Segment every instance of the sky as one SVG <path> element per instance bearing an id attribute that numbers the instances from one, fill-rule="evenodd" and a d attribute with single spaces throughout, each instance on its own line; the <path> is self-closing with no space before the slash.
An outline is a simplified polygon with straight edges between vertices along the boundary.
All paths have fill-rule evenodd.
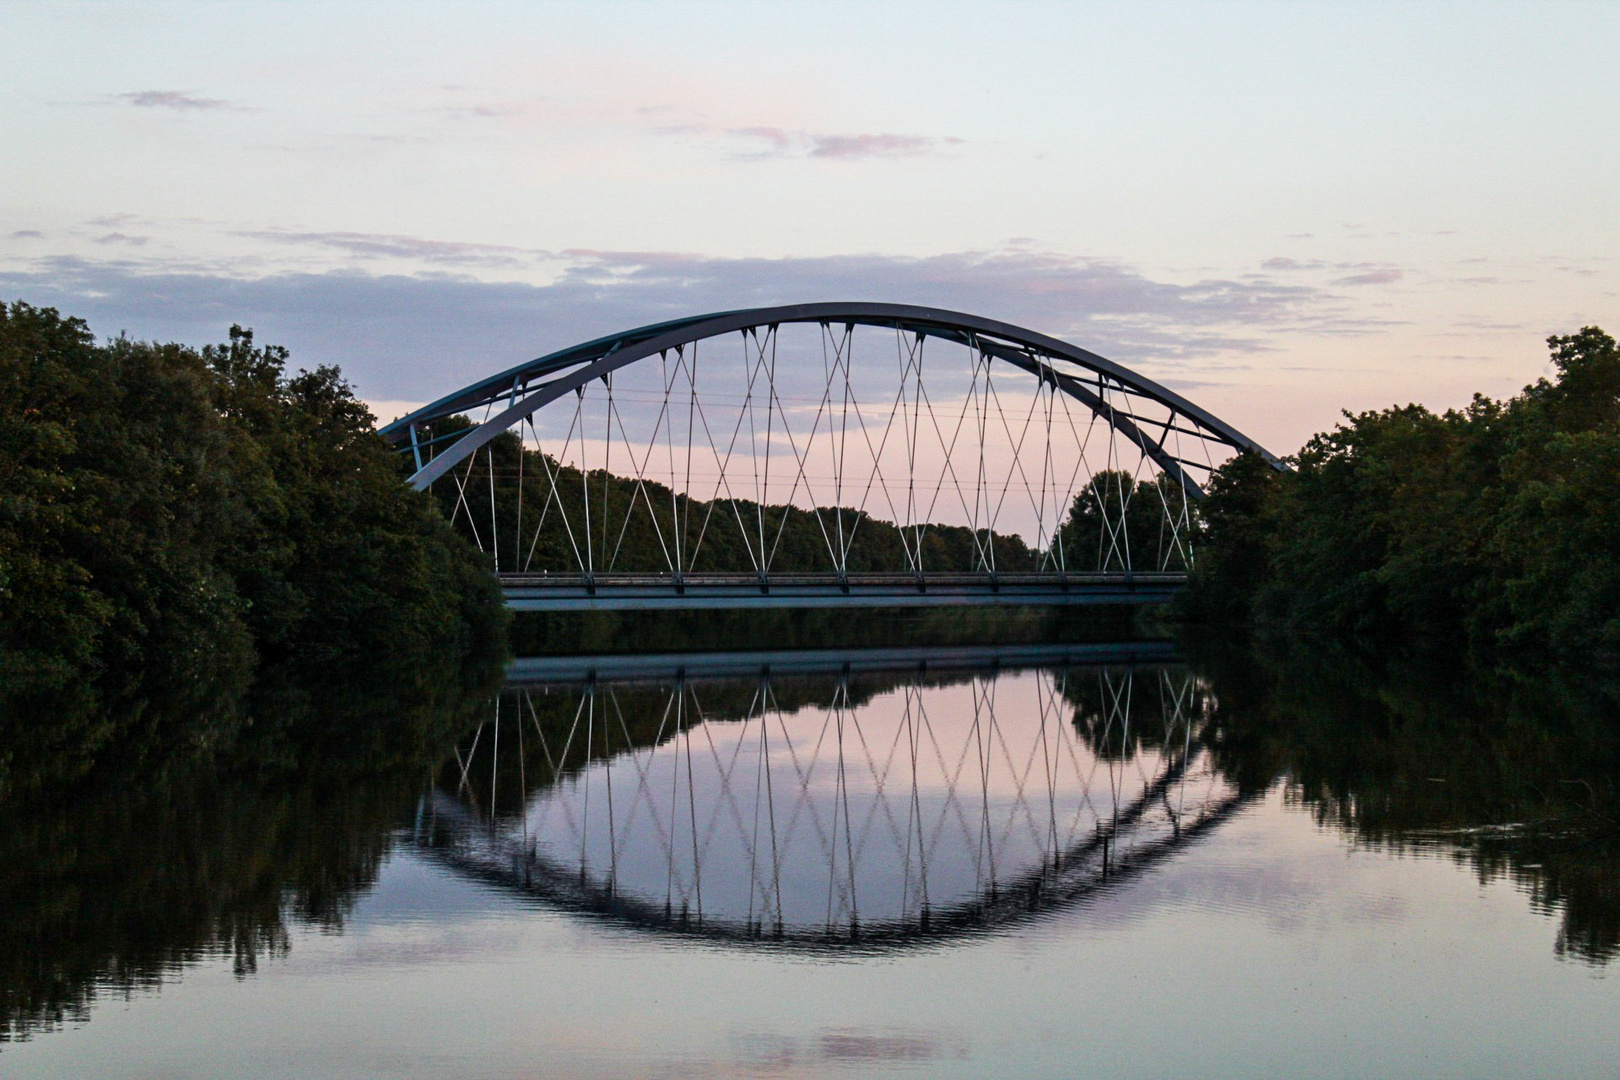
<path id="1" fill-rule="evenodd" d="M 590 337 L 679 315 L 776 302 L 851 299 L 929 304 L 999 318 L 1065 338 L 1168 384 L 1282 454 L 1352 411 L 1417 400 L 1438 409 L 1514 392 L 1547 371 L 1545 337 L 1593 324 L 1620 330 L 1620 71 L 1599 44 L 1620 39 L 1620 5 L 1612 3 L 609 3 L 33 4 L 11 0 L 0 50 L 0 294 L 85 317 L 97 333 L 207 344 L 238 322 L 291 349 L 295 366 L 337 363 L 384 420 L 491 372 Z"/>

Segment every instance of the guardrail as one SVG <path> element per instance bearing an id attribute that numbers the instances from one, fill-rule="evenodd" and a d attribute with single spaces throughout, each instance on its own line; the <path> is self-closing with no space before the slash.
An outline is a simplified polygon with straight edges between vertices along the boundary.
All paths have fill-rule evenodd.
<path id="1" fill-rule="evenodd" d="M 744 574 L 654 575 L 504 574 L 500 577 L 508 608 L 526 611 L 574 611 L 771 608 L 993 606 L 1139 605 L 1168 603 L 1186 583 L 1185 573 L 1122 573 L 1081 574 L 849 574 L 773 574 L 767 577 Z"/>

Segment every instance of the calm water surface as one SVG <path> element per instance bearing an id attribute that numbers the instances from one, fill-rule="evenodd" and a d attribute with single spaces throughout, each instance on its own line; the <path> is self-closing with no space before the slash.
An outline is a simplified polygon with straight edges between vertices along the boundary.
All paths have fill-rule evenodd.
<path id="1" fill-rule="evenodd" d="M 1620 1076 L 1620 890 L 1613 833 L 1614 719 L 1602 694 L 1416 665 L 1403 671 L 1227 659 L 1183 663 L 1155 645 L 965 655 L 890 651 L 823 655 L 515 664 L 505 685 L 456 698 L 268 703 L 229 733 L 99 756 L 70 777 L 17 782 L 5 808 L 3 1078 L 74 1076 L 1311 1076 Z"/>

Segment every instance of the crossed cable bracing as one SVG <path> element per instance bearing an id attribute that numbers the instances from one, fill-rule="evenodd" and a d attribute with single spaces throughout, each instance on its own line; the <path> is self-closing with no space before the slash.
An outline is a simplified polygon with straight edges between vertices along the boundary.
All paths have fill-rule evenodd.
<path id="1" fill-rule="evenodd" d="M 1147 417 L 1148 399 L 1097 374 L 1086 384 L 1100 405 L 1089 407 L 1059 387 L 1073 377 L 1032 353 L 1015 366 L 998 359 L 1007 349 L 968 336 L 959 344 L 903 330 L 816 323 L 820 354 L 818 395 L 802 394 L 809 368 L 800 341 L 785 384 L 780 327 L 756 327 L 739 333 L 740 356 L 721 338 L 685 343 L 587 384 L 548 406 L 543 421 L 524 415 L 513 429 L 526 453 L 508 454 L 498 466 L 492 449 L 471 456 L 439 482 L 453 485 L 451 516 L 504 572 L 653 573 L 679 578 L 700 571 L 705 551 L 723 532 L 744 561 L 733 567 L 764 578 L 778 570 L 791 521 L 803 520 L 820 551 L 819 562 L 790 567 L 847 578 L 860 537 L 881 521 L 898 532 L 898 563 L 883 570 L 919 575 L 944 569 L 996 575 L 1003 541 L 1016 534 L 1030 553 L 1027 569 L 1050 573 L 1181 569 L 1192 561 L 1192 501 L 1164 472 L 1159 457 L 1207 475 L 1227 448 L 1185 416 Z M 930 533 L 945 525 L 967 529 L 972 565 L 943 567 L 930 562 Z M 1079 536 L 1063 527 L 1082 494 L 1092 507 L 1094 536 Z M 1144 493 L 1157 504 L 1147 515 L 1132 506 Z M 1153 536 L 1134 523 L 1146 515 L 1154 520 Z M 1121 417 L 1131 419 L 1134 436 L 1123 434 Z M 625 561 L 638 542 L 640 563 Z"/>

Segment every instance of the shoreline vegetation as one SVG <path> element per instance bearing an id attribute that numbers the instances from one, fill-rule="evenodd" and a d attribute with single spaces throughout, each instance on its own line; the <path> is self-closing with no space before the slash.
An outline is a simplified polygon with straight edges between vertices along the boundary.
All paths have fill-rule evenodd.
<path id="1" fill-rule="evenodd" d="M 709 499 L 679 493 L 655 479 L 621 475 L 597 467 L 586 471 L 521 445 L 516 432 L 506 431 L 455 471 L 455 482 L 433 486 L 442 512 L 471 544 L 497 553 L 500 571 L 574 573 L 588 560 L 601 572 L 668 573 L 673 549 L 691 573 L 755 573 L 762 562 L 774 573 L 829 572 L 828 530 L 843 540 L 845 567 L 851 573 L 903 571 L 908 565 L 907 533 L 929 571 L 972 573 L 989 561 L 1000 572 L 1029 572 L 1063 565 L 1075 570 L 1127 571 L 1134 557 L 1136 569 L 1184 570 L 1185 550 L 1163 525 L 1166 512 L 1179 516 L 1187 509 L 1182 488 L 1167 478 L 1137 479 L 1125 470 L 1100 470 L 1075 496 L 1047 551 L 1033 546 L 1021 535 L 935 521 L 903 528 L 854 506 L 819 506 L 813 511 L 796 504 L 765 503 L 716 490 Z M 424 438 L 436 443 L 474 425 L 465 415 L 427 424 Z M 490 520 L 474 517 L 462 493 L 492 491 Z M 599 523 L 591 548 L 578 524 L 590 518 Z M 755 549 L 763 532 L 769 552 Z M 1119 507 L 1124 506 L 1123 529 L 1118 529 Z M 738 523 L 755 523 L 747 536 Z M 1109 543 L 1105 523 L 1118 534 Z"/>
<path id="2" fill-rule="evenodd" d="M 53 692 L 80 682 L 170 684 L 209 696 L 208 684 L 245 686 L 260 667 L 286 668 L 326 680 L 397 657 L 414 669 L 425 656 L 446 668 L 519 650 L 622 650 L 628 621 L 613 615 L 511 618 L 503 606 L 481 528 L 522 533 L 520 487 L 531 509 L 557 501 L 549 525 L 534 531 L 522 565 L 531 570 L 567 570 L 575 556 L 563 515 L 582 516 L 586 482 L 594 505 L 623 523 L 604 559 L 629 572 L 660 568 L 661 536 L 674 536 L 678 505 L 686 548 L 701 548 L 696 571 L 747 571 L 751 557 L 739 535 L 705 525 L 721 503 L 676 496 L 659 485 L 594 469 L 589 475 L 526 448 L 509 432 L 472 460 L 462 481 L 480 491 L 491 470 L 501 479 L 490 524 L 457 514 L 457 484 L 422 495 L 404 486 L 405 461 L 375 435 L 375 420 L 334 367 L 289 373 L 286 349 L 256 344 L 252 332 L 233 325 L 227 343 L 197 348 L 116 338 L 98 344 L 85 321 L 19 301 L 0 306 L 0 683 L 6 697 Z M 1085 628 L 1059 613 L 1019 610 L 946 617 L 883 611 L 855 626 L 823 612 L 636 619 L 636 641 L 715 648 L 799 644 L 872 644 L 883 638 L 941 643 L 1130 635 L 1137 625 L 1128 611 L 1089 612 Z M 1180 554 L 1166 550 L 1158 506 L 1183 497 L 1175 487 L 1107 471 L 1078 494 L 1057 539 L 1080 565 L 1099 555 L 1105 501 L 1126 503 L 1129 547 L 1162 563 Z M 812 513 L 796 506 L 726 502 L 725 510 L 773 523 L 773 565 L 785 571 L 817 567 L 821 538 Z M 900 530 L 892 523 L 844 508 L 851 532 L 847 564 L 856 572 L 904 564 Z M 923 557 L 934 568 L 968 570 L 989 538 L 962 526 L 924 526 Z M 1043 556 L 1015 534 L 993 536 L 995 565 L 1027 571 Z M 429 431 L 435 440 L 472 423 L 452 416 Z M 501 551 L 502 569 L 518 569 L 515 545 Z"/>
<path id="3" fill-rule="evenodd" d="M 1460 647 L 1508 661 L 1557 659 L 1591 672 L 1620 662 L 1620 352 L 1614 339 L 1594 326 L 1548 339 L 1555 379 L 1542 378 L 1505 402 L 1477 395 L 1467 407 L 1438 414 L 1416 404 L 1351 415 L 1332 431 L 1315 435 L 1278 473 L 1255 455 L 1242 454 L 1217 470 L 1201 508 L 1203 540 L 1177 614 L 1193 624 L 1242 624 L 1260 633 L 1302 633 L 1375 648 L 1408 643 Z"/>
<path id="4" fill-rule="evenodd" d="M 198 349 L 114 339 L 98 345 L 84 321 L 18 302 L 0 306 L 0 681 L 10 693 L 55 690 L 91 676 L 160 674 L 180 685 L 241 683 L 262 662 L 312 671 L 395 656 L 436 656 L 454 663 L 504 649 L 505 619 L 500 593 L 480 555 L 461 540 L 426 496 L 409 490 L 369 411 L 332 367 L 288 374 L 286 349 L 256 345 L 251 332 L 232 326 L 228 343 Z"/>

